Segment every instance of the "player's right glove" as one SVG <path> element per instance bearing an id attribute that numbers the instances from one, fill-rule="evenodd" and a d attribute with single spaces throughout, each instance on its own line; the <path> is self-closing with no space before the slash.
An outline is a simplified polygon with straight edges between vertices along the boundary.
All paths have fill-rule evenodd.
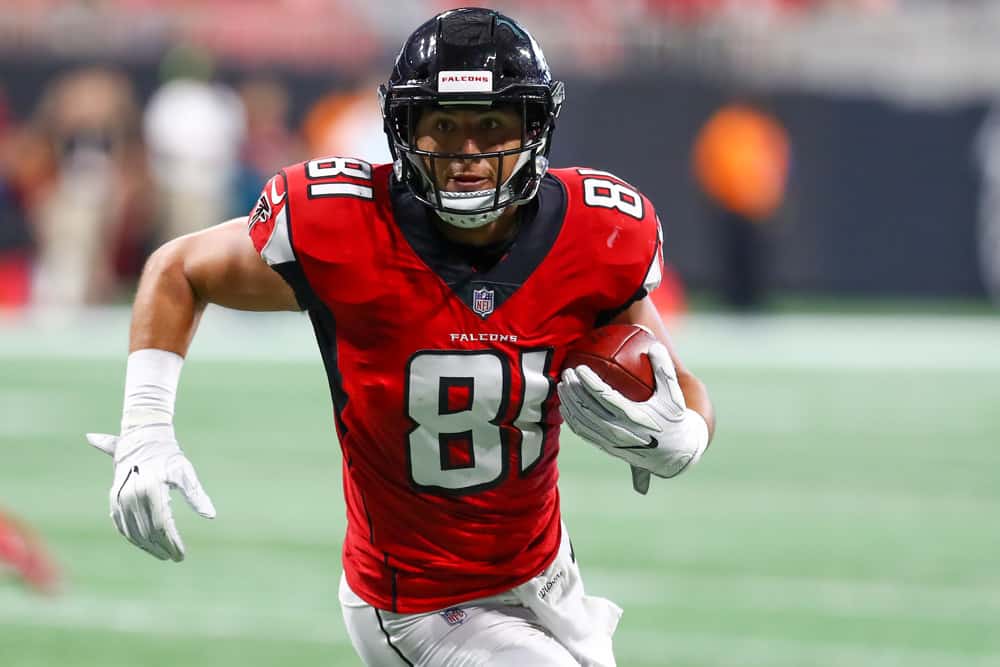
<path id="1" fill-rule="evenodd" d="M 109 496 L 112 520 L 120 533 L 131 543 L 162 560 L 182 561 L 185 554 L 185 548 L 175 524 L 171 509 L 170 489 L 179 489 L 186 500 L 197 513 L 206 518 L 215 518 L 216 512 L 213 503 L 201 485 L 193 467 L 175 440 L 172 427 L 158 426 L 134 429 L 120 436 L 92 433 L 86 435 L 89 444 L 114 457 L 114 478 Z"/>
<path id="2" fill-rule="evenodd" d="M 114 478 L 110 493 L 111 516 L 117 529 L 129 542 L 162 560 L 183 561 L 185 550 L 171 513 L 171 489 L 179 489 L 192 508 L 203 517 L 214 518 L 216 513 L 213 503 L 202 487 L 192 466 L 177 443 L 172 422 L 176 391 L 183 359 L 178 355 L 164 350 L 144 349 L 129 354 L 121 435 L 87 434 L 89 444 L 114 457 Z"/>

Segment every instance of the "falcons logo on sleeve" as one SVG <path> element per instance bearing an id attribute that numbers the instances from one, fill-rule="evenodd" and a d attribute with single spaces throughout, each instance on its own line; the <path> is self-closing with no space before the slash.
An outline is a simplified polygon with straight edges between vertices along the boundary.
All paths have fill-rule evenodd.
<path id="1" fill-rule="evenodd" d="M 257 223 L 267 221 L 271 216 L 272 209 L 266 193 L 261 195 L 254 209 L 251 214 L 247 225 L 252 228 Z"/>

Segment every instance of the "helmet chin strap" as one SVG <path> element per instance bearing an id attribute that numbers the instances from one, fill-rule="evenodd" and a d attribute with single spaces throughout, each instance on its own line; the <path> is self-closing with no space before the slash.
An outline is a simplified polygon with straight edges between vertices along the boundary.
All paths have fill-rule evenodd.
<path id="1" fill-rule="evenodd" d="M 435 213 L 440 219 L 449 224 L 456 227 L 466 229 L 473 229 L 482 227 L 498 219 L 506 211 L 508 207 L 493 210 L 477 214 L 465 214 L 449 212 L 444 210 L 436 210 Z M 492 197 L 493 190 L 488 190 Z M 444 192 L 441 197 L 444 199 Z"/>

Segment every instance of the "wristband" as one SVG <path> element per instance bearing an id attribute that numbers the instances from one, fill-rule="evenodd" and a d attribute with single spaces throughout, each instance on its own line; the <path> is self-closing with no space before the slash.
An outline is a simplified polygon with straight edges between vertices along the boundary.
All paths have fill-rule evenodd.
<path id="1" fill-rule="evenodd" d="M 142 349 L 131 353 L 128 357 L 125 384 L 125 390 L 121 429 L 122 434 L 140 427 L 155 426 L 172 426 L 176 395 L 183 359 L 179 354 L 157 349 Z"/>

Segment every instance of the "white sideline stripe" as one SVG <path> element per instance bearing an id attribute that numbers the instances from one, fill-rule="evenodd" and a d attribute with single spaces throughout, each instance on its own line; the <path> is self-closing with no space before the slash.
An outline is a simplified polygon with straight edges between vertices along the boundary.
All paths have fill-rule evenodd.
<path id="1" fill-rule="evenodd" d="M 668 608 L 676 604 L 684 608 L 717 608 L 723 598 L 726 610 L 761 611 L 793 611 L 849 617 L 886 617 L 933 621 L 966 621 L 979 618 L 985 624 L 1000 613 L 1000 591 L 991 587 L 933 586 L 853 580 L 771 575 L 739 575 L 688 573 L 669 574 L 639 570 L 624 572 L 606 568 L 584 567 L 583 576 L 589 592 L 599 595 L 606 593 L 622 606 L 649 604 L 652 596 Z"/>
<path id="2" fill-rule="evenodd" d="M 193 598 L 190 603 L 109 599 L 68 593 L 54 599 L 42 598 L 21 592 L 0 591 L 0 625 L 9 626 L 57 627 L 69 629 L 96 629 L 167 637 L 253 639 L 339 644 L 349 643 L 339 614 L 339 604 L 334 600 L 329 609 L 295 608 L 294 614 L 280 614 L 243 604 L 205 604 L 203 598 Z"/>
<path id="3" fill-rule="evenodd" d="M 839 370 L 902 369 L 953 370 L 993 373 L 1000 372 L 1000 317 L 940 316 L 894 316 L 792 315 L 758 316 L 690 315 L 669 324 L 681 355 L 690 368 L 749 368 Z M 62 311 L 36 311 L 15 315 L 0 313 L 0 359 L 36 358 L 77 360 L 88 359 L 125 360 L 130 311 L 121 307 L 96 309 L 73 313 Z M 320 361 L 309 320 L 301 313 L 245 313 L 209 306 L 192 347 L 190 358 L 215 360 Z"/>
<path id="4" fill-rule="evenodd" d="M 712 515 L 724 509 L 727 517 L 768 515 L 773 517 L 802 516 L 838 517 L 851 516 L 865 517 L 865 525 L 877 525 L 867 517 L 874 507 L 888 518 L 902 518 L 911 523 L 915 515 L 989 517 L 995 509 L 1000 509 L 1000 499 L 959 493 L 949 490 L 937 490 L 922 493 L 920 489 L 879 492 L 863 488 L 837 488 L 833 485 L 805 482 L 796 486 L 784 480 L 767 488 L 750 482 L 721 479 L 698 481 L 698 491 L 711 499 L 698 508 L 687 510 L 687 516 Z M 604 479 L 590 479 L 587 483 L 585 515 L 592 517 L 621 517 L 621 480 L 608 477 Z M 642 503 L 629 507 L 630 518 L 655 519 L 662 516 L 662 508 L 655 503 Z M 669 490 L 658 489 L 661 498 L 669 498 Z M 574 508 L 563 508 L 563 514 L 575 515 Z M 988 460 L 981 465 L 996 465 Z"/>
<path id="5" fill-rule="evenodd" d="M 44 627 L 74 630 L 99 630 L 167 637 L 287 641 L 340 645 L 349 643 L 339 616 L 334 610 L 324 610 L 318 615 L 308 608 L 297 608 L 295 617 L 270 613 L 244 605 L 166 604 L 154 601 L 129 601 L 77 596 L 52 600 L 27 597 L 24 593 L 1 592 L 0 597 L 0 619 L 6 627 Z M 738 637 L 685 631 L 657 630 L 630 630 L 626 627 L 616 633 L 615 651 L 618 658 L 631 657 L 624 665 L 637 661 L 649 662 L 650 650 L 654 649 L 658 658 L 711 660 L 714 665 L 741 667 L 756 665 L 772 667 L 811 665 L 815 667 L 863 664 L 867 667 L 975 667 L 995 665 L 1000 654 L 973 656 L 959 651 L 923 650 L 904 647 L 838 643 L 777 637 Z M 317 618 L 329 617 L 328 627 L 321 631 Z"/>
<path id="6" fill-rule="evenodd" d="M 717 667 L 840 667 L 847 665 L 869 667 L 997 667 L 1000 653 L 973 655 L 960 651 L 950 651 L 847 642 L 839 643 L 780 637 L 739 637 L 664 629 L 660 631 L 633 631 L 623 628 L 614 637 L 615 655 L 623 666 L 641 661 L 645 664 L 669 665 L 673 660 L 685 660 Z"/>

